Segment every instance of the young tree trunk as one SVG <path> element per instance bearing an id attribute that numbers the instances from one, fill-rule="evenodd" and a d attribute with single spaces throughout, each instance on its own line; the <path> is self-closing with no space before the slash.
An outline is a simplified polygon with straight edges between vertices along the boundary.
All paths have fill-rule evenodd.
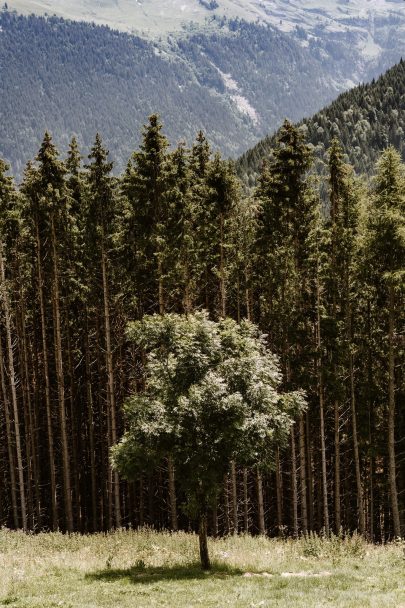
<path id="1" fill-rule="evenodd" d="M 401 532 L 396 475 L 395 435 L 395 364 L 394 343 L 395 321 L 395 296 L 394 287 L 391 283 L 389 287 L 389 332 L 388 336 L 389 340 L 389 388 L 388 411 L 388 444 L 389 466 L 389 480 L 393 528 L 394 536 L 398 538 L 401 537 Z"/>
<path id="2" fill-rule="evenodd" d="M 209 556 L 208 548 L 207 525 L 207 514 L 205 510 L 200 514 L 199 523 L 199 545 L 201 565 L 203 570 L 209 570 L 211 567 Z"/>
<path id="3" fill-rule="evenodd" d="M 7 289 L 3 253 L 3 245 L 0 240 L 0 270 L 1 286 L 4 315 L 6 334 L 6 340 L 8 359 L 8 366 L 11 394 L 14 422 L 14 429 L 16 445 L 17 462 L 17 466 L 19 486 L 20 506 L 23 530 L 27 531 L 27 514 L 25 492 L 25 488 L 24 471 L 22 453 L 19 413 L 17 396 L 16 379 L 12 338 L 11 327 L 11 313 Z"/>
<path id="4" fill-rule="evenodd" d="M 62 347 L 61 324 L 59 282 L 59 266 L 56 245 L 56 235 L 55 231 L 54 218 L 52 218 L 51 226 L 52 236 L 53 278 L 52 295 L 54 314 L 55 351 L 56 367 L 60 421 L 62 449 L 62 459 L 65 513 L 67 532 L 73 532 L 74 526 L 73 520 L 71 478 L 70 467 L 70 460 L 67 433 L 64 374 L 63 366 Z"/>

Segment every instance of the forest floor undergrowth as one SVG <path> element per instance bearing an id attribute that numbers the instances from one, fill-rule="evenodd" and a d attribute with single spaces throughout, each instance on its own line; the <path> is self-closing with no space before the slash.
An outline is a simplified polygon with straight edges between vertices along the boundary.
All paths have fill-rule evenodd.
<path id="1" fill-rule="evenodd" d="M 311 608 L 322 607 L 355 608 L 405 608 L 405 543 L 397 543 L 386 546 L 371 546 L 357 536 L 347 539 L 310 537 L 296 541 L 243 536 L 211 540 L 209 545 L 213 566 L 209 573 L 202 572 L 198 563 L 198 542 L 196 536 L 183 533 L 158 533 L 148 530 L 84 536 L 53 533 L 30 535 L 2 530 L 0 534 L 0 606 L 35 608 L 63 607 L 68 608 L 143 608 L 244 607 Z"/>

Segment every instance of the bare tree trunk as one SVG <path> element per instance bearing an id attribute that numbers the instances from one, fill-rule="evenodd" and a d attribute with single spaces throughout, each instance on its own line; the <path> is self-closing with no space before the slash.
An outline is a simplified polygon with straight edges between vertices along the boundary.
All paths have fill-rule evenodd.
<path id="1" fill-rule="evenodd" d="M 336 534 L 339 534 L 341 529 L 341 504 L 340 487 L 341 483 L 340 474 L 340 413 L 339 402 L 335 399 L 334 406 L 334 441 L 335 463 L 335 484 L 334 482 L 335 490 L 334 495 L 335 517 L 335 530 Z"/>
<path id="2" fill-rule="evenodd" d="M 226 315 L 226 291 L 225 268 L 224 243 L 224 218 L 221 212 L 220 219 L 220 284 L 221 306 L 221 315 L 224 319 Z"/>
<path id="3" fill-rule="evenodd" d="M 317 364 L 318 370 L 318 383 L 319 399 L 320 421 L 321 462 L 322 472 L 322 485 L 323 511 L 325 533 L 328 537 L 330 532 L 329 521 L 328 491 L 327 484 L 326 446 L 325 435 L 324 406 L 324 391 L 323 384 L 322 361 L 322 355 L 321 350 L 322 346 L 321 335 L 320 310 L 320 293 L 319 276 L 318 261 L 317 263 L 317 278 L 316 282 L 317 302 L 317 329 L 316 327 L 318 358 Z"/>
<path id="4" fill-rule="evenodd" d="M 183 305 L 185 314 L 187 315 L 191 313 L 193 309 L 190 280 L 189 262 L 187 259 L 186 266 L 186 273 L 184 293 Z"/>
<path id="5" fill-rule="evenodd" d="M 313 460 L 311 443 L 310 424 L 310 418 L 308 410 L 306 413 L 306 423 L 307 445 L 306 444 L 307 452 L 307 476 L 308 484 L 309 524 L 309 528 L 311 532 L 314 528 L 314 504 L 313 471 Z"/>
<path id="6" fill-rule="evenodd" d="M 199 525 L 199 544 L 201 565 L 204 570 L 208 570 L 211 568 L 208 549 L 207 526 L 207 514 L 205 510 L 204 512 L 200 514 Z"/>
<path id="7" fill-rule="evenodd" d="M 26 425 L 27 429 L 26 434 L 26 443 L 30 448 L 32 464 L 32 472 L 34 487 L 36 523 L 40 529 L 42 523 L 40 482 L 40 470 L 37 445 L 37 423 L 32 401 L 30 389 L 29 360 L 28 353 L 27 338 L 25 326 L 26 320 L 26 313 L 23 289 L 23 280 L 20 274 L 20 266 L 18 269 L 18 278 L 20 285 L 19 293 L 20 303 L 20 313 L 21 357 L 23 396 L 26 405 L 28 425 Z"/>
<path id="8" fill-rule="evenodd" d="M 75 385 L 74 370 L 73 351 L 71 339 L 71 329 L 67 318 L 66 327 L 66 344 L 68 364 L 69 387 L 68 396 L 70 416 L 70 433 L 72 437 L 71 444 L 71 498 L 73 509 L 73 517 L 75 524 L 77 530 L 83 531 L 83 526 L 88 524 L 83 519 L 83 497 L 80 490 L 81 468 L 78 463 L 78 459 L 82 449 L 80 441 L 80 429 L 82 422 L 82 414 L 81 410 L 75 408 Z"/>
<path id="9" fill-rule="evenodd" d="M 59 282 L 59 278 L 58 257 L 56 247 L 56 237 L 55 230 L 54 219 L 53 217 L 51 226 L 52 232 L 53 282 L 52 289 L 53 295 L 55 346 L 56 373 L 57 377 L 60 421 L 62 448 L 63 481 L 64 483 L 64 500 L 67 531 L 72 533 L 74 528 L 72 506 L 72 497 L 69 448 L 68 445 L 65 400 L 65 392 L 62 350 L 61 324 Z"/>
<path id="10" fill-rule="evenodd" d="M 90 349 L 88 335 L 89 331 L 88 320 L 88 312 L 86 309 L 86 325 L 85 348 L 86 385 L 87 401 L 87 418 L 89 437 L 90 466 L 91 488 L 92 521 L 92 528 L 93 532 L 97 532 L 97 497 L 96 474 L 95 451 L 94 428 L 93 397 L 90 362 Z"/>
<path id="11" fill-rule="evenodd" d="M 360 534 L 365 535 L 366 530 L 364 498 L 363 486 L 361 478 L 360 460 L 359 451 L 357 427 L 357 416 L 356 411 L 355 390 L 353 357 L 354 355 L 350 354 L 349 361 L 351 396 L 351 412 L 352 422 L 353 444 L 357 492 L 357 498 L 359 517 L 359 526 Z"/>
<path id="12" fill-rule="evenodd" d="M 163 273 L 162 262 L 160 258 L 160 254 L 159 253 L 158 260 L 158 293 L 159 311 L 159 315 L 163 315 L 165 311 L 165 301 L 164 294 L 163 277 Z"/>
<path id="13" fill-rule="evenodd" d="M 102 276 L 103 284 L 104 314 L 105 332 L 106 354 L 107 382 L 108 410 L 107 415 L 110 421 L 111 437 L 111 444 L 115 445 L 117 441 L 116 411 L 114 377 L 113 358 L 111 340 L 110 313 L 108 282 L 107 277 L 107 258 L 105 250 L 104 239 L 103 239 L 101 255 Z M 121 518 L 120 491 L 119 480 L 117 471 L 112 471 L 111 464 L 109 461 L 109 475 L 111 483 L 110 491 L 114 498 L 115 524 L 117 528 L 121 528 Z"/>
<path id="14" fill-rule="evenodd" d="M 248 534 L 249 528 L 249 507 L 248 484 L 248 471 L 245 466 L 243 469 L 243 495 L 244 517 L 244 532 Z"/>
<path id="15" fill-rule="evenodd" d="M 139 482 L 139 523 L 140 527 L 143 527 L 145 522 L 144 505 L 144 489 L 143 476 L 142 473 Z"/>
<path id="16" fill-rule="evenodd" d="M 283 499 L 282 476 L 280 457 L 280 451 L 277 446 L 276 453 L 276 493 L 277 499 L 277 521 L 278 535 L 281 535 L 283 528 L 283 507 L 282 509 Z"/>
<path id="17" fill-rule="evenodd" d="M 245 297 L 246 299 L 246 317 L 248 321 L 251 321 L 252 319 L 251 301 L 250 296 L 250 291 L 248 287 L 246 287 Z M 245 277 L 246 285 L 248 285 L 248 272 L 246 269 L 245 273 Z"/>
<path id="18" fill-rule="evenodd" d="M 307 499 L 307 483 L 306 474 L 307 470 L 306 461 L 305 438 L 305 431 L 304 414 L 301 414 L 299 424 L 299 439 L 300 461 L 300 478 L 301 500 L 301 509 L 302 531 L 305 535 L 308 530 L 308 522 Z"/>
<path id="19" fill-rule="evenodd" d="M 22 454 L 21 439 L 18 405 L 16 383 L 16 379 L 13 348 L 11 330 L 11 313 L 7 289 L 3 253 L 3 245 L 0 240 L 0 268 L 1 286 L 5 324 L 9 375 L 14 422 L 14 429 L 16 445 L 17 463 L 19 486 L 20 505 L 23 530 L 27 531 L 27 514 L 25 492 L 24 470 Z"/>
<path id="20" fill-rule="evenodd" d="M 266 534 L 265 519 L 264 508 L 263 485 L 262 474 L 259 468 L 257 468 L 257 483 L 258 505 L 258 514 L 259 534 L 264 535 Z"/>
<path id="21" fill-rule="evenodd" d="M 292 499 L 293 521 L 293 534 L 296 539 L 299 533 L 298 520 L 298 501 L 297 480 L 296 457 L 295 439 L 294 426 L 291 429 L 291 483 Z"/>
<path id="22" fill-rule="evenodd" d="M 170 510 L 171 526 L 172 530 L 177 531 L 178 529 L 177 502 L 176 496 L 175 475 L 175 471 L 173 459 L 171 455 L 168 455 L 167 459 L 168 471 L 168 477 Z M 163 286 L 163 270 L 161 258 L 159 254 L 158 259 L 158 290 L 159 312 L 160 315 L 164 315 L 165 311 L 164 284 Z M 187 310 L 190 305 L 189 297 L 187 292 L 186 297 L 186 302 Z"/>
<path id="23" fill-rule="evenodd" d="M 19 529 L 19 521 L 17 501 L 17 487 L 15 473 L 15 464 L 10 416 L 8 393 L 5 376 L 4 365 L 4 356 L 1 335 L 0 337 L 0 373 L 1 385 L 3 400 L 5 415 L 7 446 L 10 474 L 11 492 L 11 496 L 13 517 L 13 521 L 15 529 Z"/>
<path id="24" fill-rule="evenodd" d="M 168 457 L 168 464 L 169 486 L 170 507 L 171 519 L 171 526 L 173 531 L 178 531 L 178 522 L 177 511 L 176 498 L 175 475 L 175 470 L 172 456 L 170 454 Z"/>
<path id="25" fill-rule="evenodd" d="M 56 479 L 52 415 L 50 389 L 48 348 L 47 343 L 45 306 L 43 288 L 44 283 L 43 278 L 41 254 L 41 246 L 38 222 L 36 222 L 36 243 L 38 283 L 38 292 L 40 308 L 41 324 L 41 329 L 44 381 L 47 429 L 50 478 L 51 492 L 52 528 L 55 532 L 58 528 L 58 507 L 57 502 Z"/>
<path id="26" fill-rule="evenodd" d="M 213 508 L 212 518 L 213 528 L 213 533 L 214 537 L 218 537 L 219 530 L 218 527 L 218 503 L 216 498 Z"/>
<path id="27" fill-rule="evenodd" d="M 232 498 L 232 505 L 233 527 L 233 533 L 238 535 L 238 514 L 237 491 L 237 483 L 236 468 L 235 461 L 231 461 L 231 476 Z"/>
<path id="28" fill-rule="evenodd" d="M 224 488 L 224 510 L 225 520 L 226 534 L 230 534 L 231 528 L 230 522 L 229 507 L 229 499 L 228 490 L 229 492 L 228 483 L 228 476 L 226 473 L 224 476 L 224 480 L 223 484 Z"/>
<path id="29" fill-rule="evenodd" d="M 394 344 L 395 322 L 395 297 L 394 286 L 390 283 L 389 290 L 389 332 L 388 336 L 389 348 L 389 388 L 388 411 L 388 444 L 389 466 L 389 478 L 392 518 L 394 536 L 398 538 L 401 537 L 401 531 L 398 498 L 396 475 L 395 435 L 395 363 Z"/>

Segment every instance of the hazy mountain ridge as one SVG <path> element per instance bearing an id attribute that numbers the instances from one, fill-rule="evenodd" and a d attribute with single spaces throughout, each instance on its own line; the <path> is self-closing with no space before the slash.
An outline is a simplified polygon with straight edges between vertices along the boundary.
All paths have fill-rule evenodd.
<path id="1" fill-rule="evenodd" d="M 331 32 L 355 31 L 359 28 L 367 29 L 373 36 L 378 29 L 380 22 L 387 18 L 404 20 L 404 8 L 402 0 L 219 0 L 210 3 L 198 0 L 35 0 L 8 0 L 9 8 L 27 14 L 48 14 L 76 20 L 91 21 L 125 31 L 149 33 L 153 35 L 182 30 L 189 21 L 201 25 L 209 18 L 216 17 L 238 18 L 246 21 L 267 23 L 275 26 L 284 31 L 292 31 L 297 25 L 312 34 L 321 27 Z"/>
<path id="2" fill-rule="evenodd" d="M 216 0 L 210 3 L 197 0 L 10 0 L 7 6 L 25 14 L 55 14 L 64 18 L 107 25 L 116 29 L 159 40 L 172 32 L 177 37 L 192 29 L 201 29 L 217 31 L 222 19 L 239 19 L 248 22 L 269 24 L 293 37 L 302 47 L 307 48 L 321 61 L 328 62 L 340 56 L 347 65 L 348 69 L 342 80 L 340 74 L 336 74 L 339 87 L 349 87 L 368 79 L 373 69 L 382 71 L 400 59 L 405 45 L 405 3 L 401 0 Z"/>

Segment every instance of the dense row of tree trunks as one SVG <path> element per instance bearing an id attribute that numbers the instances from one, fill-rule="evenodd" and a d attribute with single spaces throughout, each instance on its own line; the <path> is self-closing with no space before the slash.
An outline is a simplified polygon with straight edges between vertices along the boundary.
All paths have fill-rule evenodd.
<path id="1" fill-rule="evenodd" d="M 0 264 L 1 294 L 3 307 L 6 336 L 7 353 L 11 400 L 14 424 L 14 433 L 17 459 L 18 487 L 20 499 L 20 508 L 23 530 L 27 531 L 27 509 L 25 493 L 25 484 L 22 453 L 22 445 L 18 403 L 17 398 L 16 379 L 11 321 L 11 311 L 5 273 L 3 250 L 3 245 L 0 240 Z"/>
<path id="2" fill-rule="evenodd" d="M 384 268 L 370 286 L 369 269 L 366 252 L 344 248 L 354 234 L 344 213 L 350 212 L 351 182 L 344 172 L 336 177 L 332 216 L 314 220 L 317 202 L 306 183 L 306 164 L 295 161 L 300 180 L 289 174 L 296 207 L 283 216 L 277 203 L 285 199 L 275 168 L 255 202 L 242 200 L 229 164 L 210 156 L 201 137 L 194 150 L 185 154 L 187 169 L 180 188 L 173 187 L 173 158 L 154 131 L 154 143 L 135 157 L 125 188 L 113 177 L 99 140 L 91 159 L 98 167 L 78 173 L 84 200 L 67 188 L 64 170 L 55 157 L 47 158 L 48 139 L 37 168 L 28 170 L 21 192 L 11 194 L 22 205 L 20 237 L 14 239 L 0 220 L 2 235 L 0 254 L 1 303 L 0 310 L 0 525 L 32 530 L 94 531 L 148 525 L 161 529 L 194 529 L 204 534 L 256 533 L 277 535 L 358 531 L 372 540 L 386 540 L 403 534 L 404 459 L 400 457 L 404 427 L 404 363 L 400 329 L 403 323 L 403 287 L 387 280 Z M 257 322 L 281 360 L 286 389 L 305 388 L 309 409 L 295 423 L 287 451 L 274 450 L 273 470 L 243 467 L 233 462 L 215 507 L 208 509 L 202 527 L 180 512 L 184 498 L 170 453 L 155 471 L 147 471 L 131 485 L 121 481 L 110 465 L 109 448 L 119 440 L 125 425 L 122 406 L 130 389 L 142 390 L 141 373 L 145 355 L 126 344 L 125 325 L 146 312 L 189 312 L 206 307 L 215 319 L 227 316 Z M 176 172 L 182 168 L 181 153 L 177 151 Z M 151 153 L 160 147 L 161 165 Z M 280 164 L 289 150 L 283 146 Z M 153 165 L 153 179 L 147 179 Z"/>

